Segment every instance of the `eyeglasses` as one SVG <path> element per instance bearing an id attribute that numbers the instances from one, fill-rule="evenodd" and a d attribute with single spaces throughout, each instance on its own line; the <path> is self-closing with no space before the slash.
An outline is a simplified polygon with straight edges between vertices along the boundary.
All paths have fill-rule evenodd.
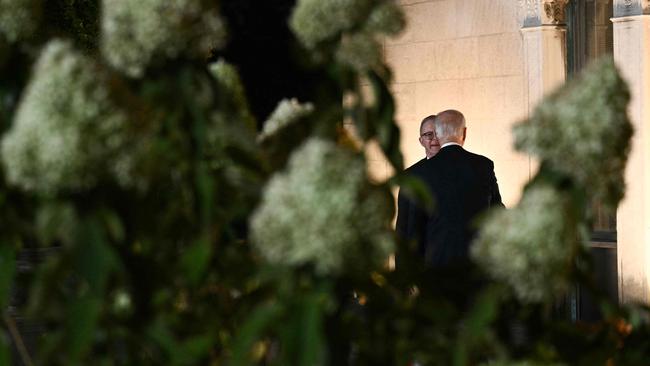
<path id="1" fill-rule="evenodd" d="M 427 132 L 423 134 L 422 133 L 420 137 L 426 140 L 431 140 L 435 138 L 435 136 L 433 132 Z"/>

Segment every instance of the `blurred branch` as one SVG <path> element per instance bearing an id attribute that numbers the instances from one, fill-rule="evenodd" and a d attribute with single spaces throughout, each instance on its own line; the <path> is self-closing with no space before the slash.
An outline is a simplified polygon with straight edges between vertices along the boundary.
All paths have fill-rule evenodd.
<path id="1" fill-rule="evenodd" d="M 3 318 L 7 326 L 14 343 L 21 357 L 23 364 L 27 366 L 33 366 L 34 364 L 27 350 L 21 335 L 17 328 L 16 324 L 14 320 L 10 315 L 4 314 Z"/>

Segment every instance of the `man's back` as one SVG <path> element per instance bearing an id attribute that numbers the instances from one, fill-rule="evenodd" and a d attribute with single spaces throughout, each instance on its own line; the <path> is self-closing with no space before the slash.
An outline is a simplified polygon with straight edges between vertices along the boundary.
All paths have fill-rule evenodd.
<path id="1" fill-rule="evenodd" d="M 435 267 L 466 262 L 468 258 L 469 245 L 475 236 L 475 220 L 488 208 L 498 206 L 503 207 L 497 184 L 492 161 L 483 156 L 468 152 L 458 145 L 451 145 L 445 147 L 433 158 L 424 163 L 425 181 L 431 191 L 436 203 L 434 212 L 427 219 L 423 251 L 426 262 Z"/>

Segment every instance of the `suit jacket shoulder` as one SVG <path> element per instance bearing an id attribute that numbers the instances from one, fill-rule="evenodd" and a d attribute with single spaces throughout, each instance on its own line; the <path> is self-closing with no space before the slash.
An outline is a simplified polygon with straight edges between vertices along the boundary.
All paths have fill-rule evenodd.
<path id="1" fill-rule="evenodd" d="M 407 175 L 413 175 L 417 176 L 421 174 L 425 164 L 429 159 L 425 158 L 423 158 L 407 168 L 404 172 Z"/>
<path id="2" fill-rule="evenodd" d="M 466 150 L 463 150 L 467 155 L 469 158 L 477 162 L 477 163 L 484 164 L 492 169 L 494 168 L 494 164 L 493 161 L 486 157 L 485 156 L 473 153 Z"/>

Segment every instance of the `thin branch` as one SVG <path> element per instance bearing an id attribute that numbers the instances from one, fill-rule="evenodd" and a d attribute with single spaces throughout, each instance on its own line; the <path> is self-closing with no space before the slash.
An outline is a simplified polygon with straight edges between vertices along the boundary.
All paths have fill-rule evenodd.
<path id="1" fill-rule="evenodd" d="M 34 366 L 33 362 L 26 348 L 21 335 L 17 328 L 16 324 L 13 318 L 4 313 L 4 320 L 8 328 L 15 345 L 21 357 L 23 364 L 27 366 Z"/>

